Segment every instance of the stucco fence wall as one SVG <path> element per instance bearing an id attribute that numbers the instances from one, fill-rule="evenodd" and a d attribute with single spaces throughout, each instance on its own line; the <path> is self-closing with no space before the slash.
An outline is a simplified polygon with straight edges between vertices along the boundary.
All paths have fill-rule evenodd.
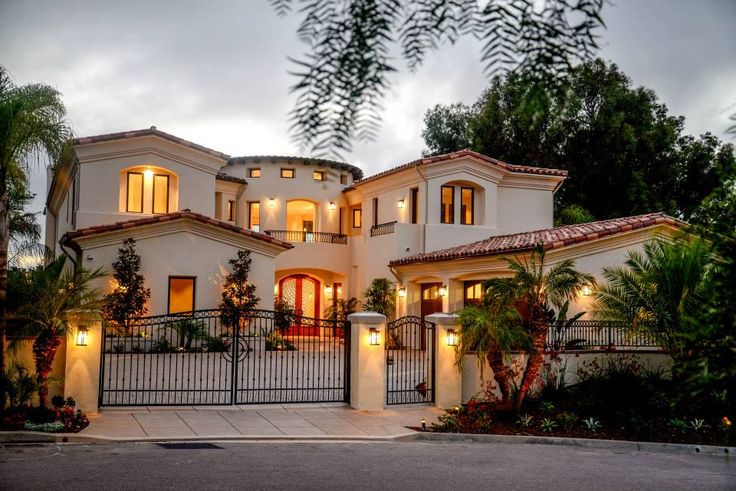
<path id="1" fill-rule="evenodd" d="M 552 362 L 552 355 L 545 355 L 544 362 L 549 363 L 553 369 L 557 369 L 557 373 L 564 372 L 564 380 L 567 385 L 575 384 L 578 380 L 578 369 L 590 370 L 592 363 L 604 367 L 609 360 L 625 357 L 630 360 L 636 362 L 645 368 L 654 370 L 659 369 L 664 370 L 666 374 L 671 367 L 671 358 L 663 352 L 643 351 L 593 352 L 570 352 L 559 354 L 559 361 Z M 464 403 L 475 396 L 484 397 L 486 387 L 489 382 L 495 383 L 492 370 L 486 361 L 484 363 L 482 377 L 481 370 L 477 357 L 473 355 L 464 355 L 462 369 L 462 399 Z M 509 364 L 520 365 L 525 361 L 525 355 L 516 355 Z M 497 389 L 495 394 L 501 396 Z"/>
<path id="2" fill-rule="evenodd" d="M 20 338 L 7 338 L 7 345 L 6 372 L 14 372 L 16 366 L 24 368 L 32 375 L 36 374 L 35 363 L 32 350 L 34 338 L 26 337 Z M 65 357 L 67 339 L 63 339 L 58 349 L 52 365 L 52 369 L 49 378 L 51 382 L 49 385 L 49 396 L 50 398 L 56 395 L 64 395 Z M 38 405 L 38 397 L 36 394 L 30 403 Z"/>

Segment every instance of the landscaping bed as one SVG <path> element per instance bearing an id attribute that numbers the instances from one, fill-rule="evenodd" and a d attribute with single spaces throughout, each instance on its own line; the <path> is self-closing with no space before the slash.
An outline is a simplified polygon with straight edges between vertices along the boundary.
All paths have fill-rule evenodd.
<path id="1" fill-rule="evenodd" d="M 80 410 L 75 409 L 76 403 L 72 397 L 65 399 L 56 395 L 52 400 L 53 408 L 39 406 L 18 406 L 7 408 L 5 414 L 0 421 L 0 431 L 16 431 L 21 430 L 54 433 L 76 433 L 89 426 L 89 420 Z"/>

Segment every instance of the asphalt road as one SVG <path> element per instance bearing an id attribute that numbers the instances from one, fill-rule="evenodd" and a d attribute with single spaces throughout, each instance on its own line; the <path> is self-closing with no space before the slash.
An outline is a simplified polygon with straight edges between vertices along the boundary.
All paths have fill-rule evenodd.
<path id="1" fill-rule="evenodd" d="M 593 449 L 549 445 L 417 442 L 407 443 L 215 443 L 216 448 L 167 449 L 152 443 L 77 445 L 11 446 L 0 447 L 0 488 L 13 490 L 34 489 L 234 489 L 445 489 L 521 489 L 598 490 L 614 489 L 689 490 L 736 489 L 736 460 L 722 456 L 665 454 Z"/>

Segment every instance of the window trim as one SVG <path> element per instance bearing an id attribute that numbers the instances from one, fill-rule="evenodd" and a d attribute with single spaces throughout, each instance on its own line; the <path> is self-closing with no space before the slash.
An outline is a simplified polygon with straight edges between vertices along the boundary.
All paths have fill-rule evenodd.
<path id="1" fill-rule="evenodd" d="M 255 167 L 253 168 L 249 168 L 248 170 L 248 174 L 249 178 L 259 178 L 262 176 L 262 172 L 260 167 Z M 254 172 L 258 172 L 258 175 L 253 175 Z"/>
<path id="2" fill-rule="evenodd" d="M 419 200 L 418 196 L 419 192 L 419 188 L 415 187 L 410 189 L 410 193 L 411 221 L 412 224 L 417 224 L 419 217 Z"/>
<path id="3" fill-rule="evenodd" d="M 280 168 L 280 177 L 283 178 L 291 179 L 295 178 L 295 168 Z M 292 175 L 290 176 L 286 176 L 284 175 L 285 171 L 290 171 Z"/>
<path id="4" fill-rule="evenodd" d="M 194 312 L 196 309 L 196 298 L 197 278 L 196 276 L 174 275 L 169 275 L 167 283 L 167 315 L 183 315 L 187 313 Z M 175 313 L 171 313 L 170 309 L 171 307 L 171 279 L 180 279 L 178 280 L 187 279 L 191 279 L 193 287 L 192 288 L 192 307 L 191 311 L 184 311 Z"/>
<path id="5" fill-rule="evenodd" d="M 144 205 L 144 184 L 145 178 L 143 172 L 126 171 L 126 204 L 125 208 L 127 213 L 143 213 Z M 141 190 L 140 197 L 141 195 L 140 210 L 138 211 L 130 209 L 130 175 L 139 175 L 141 178 L 141 184 L 140 186 Z"/>
<path id="6" fill-rule="evenodd" d="M 232 222 L 236 221 L 235 220 L 235 201 L 233 200 L 227 200 L 227 221 Z"/>
<path id="7" fill-rule="evenodd" d="M 248 201 L 248 230 L 253 231 L 253 212 L 252 214 L 254 204 L 258 204 L 258 227 L 260 232 L 260 205 L 261 205 L 260 201 Z"/>
<path id="8" fill-rule="evenodd" d="M 465 225 L 474 225 L 475 221 L 474 204 L 475 196 L 475 192 L 474 188 L 465 186 L 461 188 L 460 200 L 461 210 L 460 224 Z M 463 192 L 467 190 L 470 191 L 470 222 L 465 222 L 465 213 L 463 213 Z"/>
<path id="9" fill-rule="evenodd" d="M 440 202 L 440 224 L 454 224 L 455 202 L 455 187 L 448 185 L 441 185 Z M 444 195 L 444 190 L 446 188 L 451 190 L 450 212 L 449 221 L 445 221 L 445 207 L 443 199 Z"/>
<path id="10" fill-rule="evenodd" d="M 320 182 L 324 182 L 325 178 L 326 172 L 321 170 L 314 170 L 313 173 L 313 180 Z M 318 174 L 321 177 L 317 178 Z"/>
<path id="11" fill-rule="evenodd" d="M 169 213 L 170 187 L 170 176 L 165 174 L 154 174 L 152 180 L 152 189 L 151 210 L 152 214 L 164 214 Z M 161 213 L 156 211 L 156 204 L 155 200 L 156 194 L 156 177 L 166 177 L 166 195 L 165 204 L 166 202 L 165 212 Z"/>
<path id="12" fill-rule="evenodd" d="M 482 290 L 483 284 L 485 280 L 471 280 L 463 282 L 463 306 L 478 304 L 482 301 L 483 292 Z M 472 299 L 468 297 L 468 288 L 476 285 L 480 285 L 481 289 L 481 299 Z"/>
<path id="13" fill-rule="evenodd" d="M 353 228 L 358 228 L 359 230 L 362 226 L 362 208 L 353 208 L 352 213 L 352 224 Z M 356 222 L 356 212 L 358 215 L 358 219 Z"/>

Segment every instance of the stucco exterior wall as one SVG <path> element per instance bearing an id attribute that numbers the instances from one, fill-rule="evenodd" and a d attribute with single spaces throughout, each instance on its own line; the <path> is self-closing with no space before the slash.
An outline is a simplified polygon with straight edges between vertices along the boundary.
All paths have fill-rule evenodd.
<path id="1" fill-rule="evenodd" d="M 514 187 L 499 186 L 498 191 L 498 235 L 502 235 L 520 232 L 549 228 L 553 227 L 554 221 L 554 204 L 553 193 L 547 190 L 529 189 Z"/>

